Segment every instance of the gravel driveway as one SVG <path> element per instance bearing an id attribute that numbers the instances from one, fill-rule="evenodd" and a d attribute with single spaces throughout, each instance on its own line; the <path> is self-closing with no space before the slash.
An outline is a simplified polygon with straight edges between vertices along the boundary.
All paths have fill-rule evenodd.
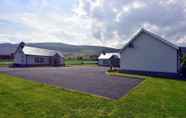
<path id="1" fill-rule="evenodd" d="M 135 79 L 133 79 L 117 77 L 112 77 L 105 74 L 105 71 L 108 69 L 104 67 L 95 67 L 79 66 L 75 66 L 73 67 L 43 67 L 23 68 L 0 68 L 0 72 L 3 72 L 7 73 L 11 75 L 23 77 L 23 78 L 40 82 L 49 84 L 68 89 L 73 89 L 75 90 L 93 94 L 106 97 L 113 99 L 117 99 L 127 94 L 129 90 L 133 88 L 143 80 Z"/>

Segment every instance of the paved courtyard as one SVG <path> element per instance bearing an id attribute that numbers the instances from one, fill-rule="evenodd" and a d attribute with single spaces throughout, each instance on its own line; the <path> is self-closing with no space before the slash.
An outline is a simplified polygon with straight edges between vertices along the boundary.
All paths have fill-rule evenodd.
<path id="1" fill-rule="evenodd" d="M 117 99 L 121 97 L 126 95 L 130 89 L 131 90 L 133 88 L 143 80 L 136 79 L 117 77 L 112 77 L 105 74 L 105 73 L 108 68 L 102 67 L 95 67 L 79 66 L 75 66 L 73 67 L 41 67 L 21 68 L 0 68 L 0 72 L 4 72 L 15 76 L 23 77 L 23 78 L 53 85 L 67 89 L 70 89 L 93 94 L 106 97 L 113 99 Z"/>

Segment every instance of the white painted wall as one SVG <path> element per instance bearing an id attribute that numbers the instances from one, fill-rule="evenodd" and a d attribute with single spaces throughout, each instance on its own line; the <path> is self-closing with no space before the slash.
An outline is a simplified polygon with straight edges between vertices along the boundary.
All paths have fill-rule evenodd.
<path id="1" fill-rule="evenodd" d="M 99 59 L 98 62 L 99 65 L 102 66 L 110 66 L 110 60 L 108 59 Z"/>
<path id="2" fill-rule="evenodd" d="M 135 40 L 134 39 L 133 46 L 134 44 L 134 48 L 131 48 L 127 47 L 123 52 L 122 50 L 121 55 L 120 66 L 121 70 L 125 70 L 142 71 L 162 72 L 177 73 L 177 50 L 148 35 L 144 33 L 142 33 L 136 38 L 140 38 Z"/>
<path id="3" fill-rule="evenodd" d="M 22 48 L 19 48 L 14 55 L 14 62 L 17 64 L 26 64 L 26 59 L 24 54 L 21 49 Z"/>
<path id="4" fill-rule="evenodd" d="M 99 59 L 98 61 L 98 65 L 103 65 L 103 60 Z"/>
<path id="5" fill-rule="evenodd" d="M 49 57 L 43 57 L 41 56 L 39 57 L 44 59 L 44 61 L 43 62 L 37 63 L 35 60 L 36 57 L 37 59 L 37 56 L 28 55 L 26 58 L 27 58 L 27 64 L 32 65 L 32 64 L 37 65 L 45 65 L 49 64 Z"/>
<path id="6" fill-rule="evenodd" d="M 45 65 L 49 64 L 49 58 L 51 57 L 39 56 L 45 60 L 41 63 L 42 62 L 38 63 L 35 61 L 35 58 L 37 58 L 37 56 L 29 55 L 26 56 L 23 52 L 21 48 L 19 48 L 14 55 L 14 60 L 15 64 L 21 64 L 36 65 Z M 61 65 L 64 65 L 64 57 L 62 57 L 60 58 L 61 62 Z"/>

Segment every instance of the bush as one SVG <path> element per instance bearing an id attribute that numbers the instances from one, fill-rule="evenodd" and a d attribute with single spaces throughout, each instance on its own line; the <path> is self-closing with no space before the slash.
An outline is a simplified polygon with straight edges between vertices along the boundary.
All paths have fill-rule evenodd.
<path id="1" fill-rule="evenodd" d="M 186 55 L 183 55 L 182 60 L 181 58 L 181 63 L 182 65 L 186 65 Z"/>
<path id="2" fill-rule="evenodd" d="M 108 68 L 108 72 L 118 72 L 118 70 L 116 69 L 111 69 L 113 70 L 109 69 Z"/>

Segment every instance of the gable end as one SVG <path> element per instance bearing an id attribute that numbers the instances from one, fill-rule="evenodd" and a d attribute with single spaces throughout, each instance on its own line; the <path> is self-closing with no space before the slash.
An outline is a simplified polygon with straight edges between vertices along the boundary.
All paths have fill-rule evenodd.
<path id="1" fill-rule="evenodd" d="M 138 37 L 142 34 L 144 33 L 149 36 L 152 37 L 152 38 L 162 42 L 163 43 L 168 46 L 177 50 L 179 49 L 179 47 L 166 40 L 165 40 L 159 36 L 148 31 L 144 29 L 142 29 L 134 35 L 132 39 L 131 37 L 131 41 L 130 39 L 128 43 L 127 41 L 127 44 L 121 49 L 120 53 L 122 53 L 126 48 L 130 46 L 130 44 L 134 42 L 137 38 Z"/>

